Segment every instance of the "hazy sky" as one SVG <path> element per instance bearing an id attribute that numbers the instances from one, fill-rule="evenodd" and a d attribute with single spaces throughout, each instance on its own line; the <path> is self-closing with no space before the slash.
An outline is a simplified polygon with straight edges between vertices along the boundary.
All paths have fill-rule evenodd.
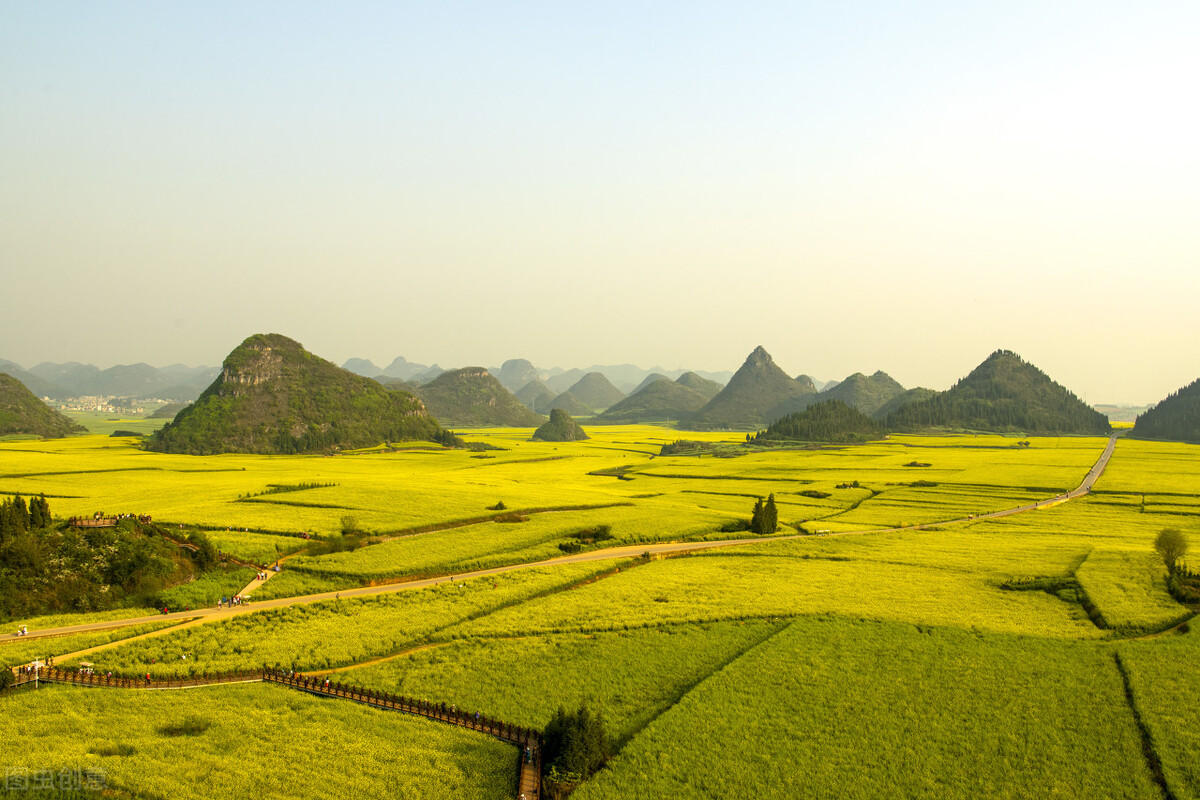
<path id="1" fill-rule="evenodd" d="M 216 364 L 250 333 L 279 331 L 339 364 L 348 357 L 488 366 L 522 356 L 541 366 L 613 363 L 733 370 L 760 343 L 786 371 L 830 379 L 883 368 L 906 386 L 946 387 L 998 348 L 1013 349 L 1090 402 L 1152 402 L 1200 375 L 1200 2 L 616 2 L 259 3 L 59 2 L 0 1 L 0 268 L 4 283 L 0 355 L 28 367 L 41 361 Z"/>

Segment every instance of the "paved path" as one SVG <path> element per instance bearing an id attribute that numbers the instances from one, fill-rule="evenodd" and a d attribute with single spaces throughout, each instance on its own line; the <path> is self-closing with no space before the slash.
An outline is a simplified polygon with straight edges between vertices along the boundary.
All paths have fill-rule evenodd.
<path id="1" fill-rule="evenodd" d="M 666 555 L 792 539 L 848 536 L 918 530 L 985 519 L 992 519 L 1054 506 L 1087 494 L 1108 465 L 1117 439 L 1124 431 L 1111 435 L 1102 454 L 1077 488 L 1066 493 L 1035 503 L 995 512 L 909 526 L 772 537 L 758 537 L 695 542 L 680 542 L 628 545 L 531 562 L 444 576 L 255 602 L 228 608 L 209 608 L 62 627 L 30 632 L 22 639 L 101 630 L 171 620 L 194 620 L 196 624 L 268 609 L 353 597 L 363 597 L 422 589 L 443 583 L 498 575 L 525 569 L 636 558 L 644 554 Z M 176 628 L 169 628 L 157 633 L 166 633 Z"/>

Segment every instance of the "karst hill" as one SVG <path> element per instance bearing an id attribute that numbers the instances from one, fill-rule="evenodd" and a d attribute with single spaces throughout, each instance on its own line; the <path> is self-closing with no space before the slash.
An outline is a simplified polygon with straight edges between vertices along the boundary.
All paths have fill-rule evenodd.
<path id="1" fill-rule="evenodd" d="M 407 392 L 388 390 L 374 380 L 357 375 L 305 350 L 300 344 L 280 334 L 258 334 L 248 338 L 228 355 L 217 378 L 193 403 L 148 441 L 148 448 L 164 452 L 203 454 L 230 452 L 269 454 L 323 452 L 376 445 L 386 441 L 435 438 L 442 430 L 420 400 Z"/>
<path id="2" fill-rule="evenodd" d="M 952 429 L 1026 433 L 1043 435 L 1062 434 L 1106 434 L 1111 430 L 1107 418 L 1013 352 L 999 349 L 950 389 L 899 408 L 888 416 L 886 424 L 891 431 L 913 431 L 927 429 Z"/>
<path id="3" fill-rule="evenodd" d="M 484 367 L 467 367 L 445 372 L 429 383 L 417 388 L 414 392 L 425 404 L 429 412 L 446 425 L 474 427 L 538 427 L 546 418 L 528 409 Z"/>
<path id="4" fill-rule="evenodd" d="M 26 385 L 16 378 L 6 373 L 0 373 L 0 436 L 23 434 L 49 438 L 58 438 L 77 433 L 85 433 L 86 429 L 49 406 L 32 393 Z"/>

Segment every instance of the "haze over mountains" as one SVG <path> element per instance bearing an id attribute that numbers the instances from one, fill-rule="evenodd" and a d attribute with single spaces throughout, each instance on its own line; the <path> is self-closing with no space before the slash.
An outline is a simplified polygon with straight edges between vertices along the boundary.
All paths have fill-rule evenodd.
<path id="1" fill-rule="evenodd" d="M 26 370 L 13 362 L 0 359 L 0 371 L 21 380 L 35 395 L 59 400 L 85 396 L 100 396 L 142 398 L 154 397 L 185 402 L 193 401 L 218 374 L 219 368 L 205 366 L 191 367 L 179 364 L 158 368 L 142 363 L 130 365 L 118 365 L 102 370 L 93 365 L 70 362 L 63 364 L 43 363 Z"/>
<path id="2" fill-rule="evenodd" d="M 123 366 L 103 370 L 80 364 L 42 364 L 30 371 L 10 362 L 0 362 L 14 377 L 2 386 L 12 408 L 27 408 L 33 385 L 46 397 L 81 391 L 163 397 L 193 392 L 197 379 L 215 375 L 195 406 L 184 408 L 151 444 L 176 452 L 307 452 L 361 446 L 372 439 L 433 438 L 445 434 L 439 423 L 470 427 L 538 427 L 554 409 L 589 419 L 595 424 L 668 423 L 683 429 L 760 431 L 777 421 L 822 404 L 821 417 L 798 418 L 789 431 L 821 429 L 823 435 L 836 435 L 836 425 L 853 423 L 859 436 L 867 429 L 858 417 L 839 410 L 842 406 L 875 421 L 889 431 L 976 430 L 1038 434 L 1100 434 L 1110 430 L 1107 418 L 1011 351 L 998 350 L 947 391 L 905 387 L 883 371 L 851 374 L 842 381 L 820 384 L 805 373 L 791 378 L 762 346 L 756 348 L 724 385 L 691 371 L 676 375 L 624 365 L 589 370 L 562 370 L 550 375 L 523 359 L 511 359 L 498 368 L 469 367 L 450 371 L 397 358 L 382 371 L 367 359 L 350 359 L 346 367 L 376 374 L 369 378 L 316 357 L 288 338 L 271 334 L 252 336 L 230 354 L 219 374 L 211 368 Z M 1192 383 L 1140 417 L 1135 435 L 1200 442 L 1200 389 Z M 23 421 L 6 431 L 44 436 L 65 435 L 64 430 L 22 413 L 9 416 Z M 281 370 L 263 379 L 266 354 L 273 353 Z M 251 379 L 237 365 L 257 363 Z M 623 381 L 629 393 L 616 386 L 611 376 Z"/>

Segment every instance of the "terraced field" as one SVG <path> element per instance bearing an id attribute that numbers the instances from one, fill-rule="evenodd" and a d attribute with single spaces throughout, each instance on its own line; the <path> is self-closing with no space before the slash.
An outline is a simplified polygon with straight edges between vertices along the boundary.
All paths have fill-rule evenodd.
<path id="1" fill-rule="evenodd" d="M 57 515 L 129 511 L 186 529 L 202 525 L 225 551 L 265 562 L 296 552 L 256 594 L 256 601 L 535 562 L 577 550 L 733 539 L 758 496 L 776 495 L 783 537 L 673 557 L 542 566 L 388 595 L 330 598 L 162 631 L 125 644 L 96 633 L 54 640 L 62 661 L 77 646 L 99 670 L 162 676 L 278 664 L 308 672 L 338 669 L 337 679 L 373 688 L 435 698 L 528 725 L 543 726 L 555 708 L 586 702 L 606 719 L 619 753 L 578 796 L 764 797 L 1199 797 L 1200 724 L 1191 714 L 1200 680 L 1194 631 L 1153 635 L 1195 614 L 1171 598 L 1152 540 L 1163 527 L 1181 528 L 1200 546 L 1200 447 L 1123 440 L 1092 495 L 1010 516 L 980 520 L 979 515 L 1058 497 L 1079 484 L 1106 445 L 1100 438 L 898 437 L 855 447 L 751 452 L 738 457 L 656 455 L 678 432 L 647 426 L 596 427 L 589 443 L 531 443 L 525 430 L 471 431 L 466 437 L 506 449 L 480 452 L 382 448 L 334 457 L 186 457 L 141 453 L 126 441 L 93 436 L 55 442 L 0 442 L 0 492 L 47 493 Z M 0 734 L 21 737 L 34 713 L 81 713 L 108 723 L 86 726 L 57 761 L 48 754 L 65 729 L 53 728 L 39 762 L 105 763 L 117 784 L 166 795 L 191 773 L 152 743 L 169 705 L 146 702 L 135 714 L 93 692 L 56 690 L 9 699 Z M 454 744 L 395 739 L 418 770 L 366 761 L 363 792 L 512 796 L 512 750 L 460 731 Z M 307 737 L 354 728 L 368 750 L 382 723 L 336 704 L 318 704 L 319 712 L 287 701 L 280 719 Z M 305 551 L 314 542 L 286 534 L 337 535 L 348 515 L 369 534 L 363 547 L 320 555 Z M 37 631 L 106 615 L 24 621 Z M 260 742 L 255 770 L 282 769 Z M 225 703 L 241 709 L 258 689 L 247 687 Z M 163 772 L 153 787 L 129 777 L 144 770 Z M 337 797 L 337 790 L 314 779 L 313 797 Z M 108 750 L 125 737 L 137 751 L 107 756 Z M 29 653 L 0 643 L 0 659 Z"/>

